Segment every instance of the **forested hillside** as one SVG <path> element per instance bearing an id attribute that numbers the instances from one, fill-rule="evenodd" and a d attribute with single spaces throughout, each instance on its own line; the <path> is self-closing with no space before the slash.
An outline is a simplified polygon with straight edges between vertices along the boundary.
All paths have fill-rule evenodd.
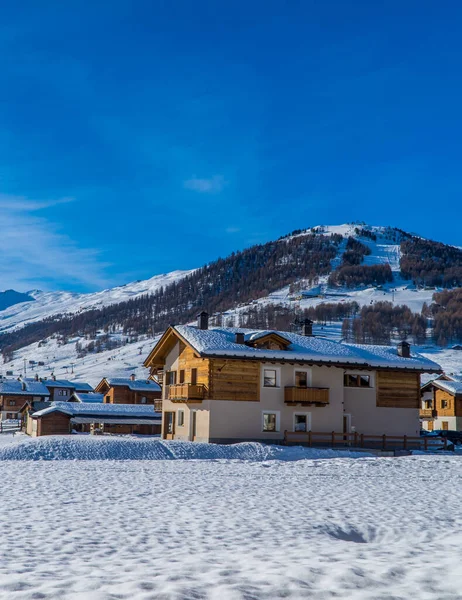
<path id="1" fill-rule="evenodd" d="M 144 296 L 96 310 L 91 310 L 75 315 L 59 315 L 28 325 L 21 329 L 0 336 L 0 349 L 7 360 L 15 350 L 53 335 L 59 335 L 65 338 L 76 336 L 95 336 L 98 330 L 110 332 L 121 327 L 125 334 L 134 335 L 161 332 L 171 323 L 185 323 L 194 318 L 198 310 L 206 307 L 209 312 L 222 312 L 268 294 L 302 278 L 310 284 L 316 282 L 319 277 L 328 275 L 342 236 L 309 234 L 284 238 L 275 242 L 254 246 L 241 252 L 237 252 L 224 259 L 219 259 L 199 269 L 182 279 L 158 290 L 153 294 Z"/>

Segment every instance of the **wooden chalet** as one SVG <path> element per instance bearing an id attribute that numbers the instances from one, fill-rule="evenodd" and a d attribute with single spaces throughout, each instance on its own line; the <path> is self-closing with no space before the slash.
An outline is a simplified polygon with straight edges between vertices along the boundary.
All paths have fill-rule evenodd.
<path id="1" fill-rule="evenodd" d="M 420 415 L 422 428 L 429 431 L 440 430 L 451 430 L 462 431 L 462 377 L 453 376 L 445 374 L 425 384 L 421 389 L 421 406 Z"/>
<path id="2" fill-rule="evenodd" d="M 177 326 L 168 328 L 146 359 L 144 365 L 151 369 L 151 376 L 163 380 L 162 433 L 164 438 L 224 443 L 243 440 L 282 441 L 285 432 L 310 431 L 378 434 L 415 436 L 419 434 L 420 374 L 424 372 L 441 373 L 439 365 L 411 351 L 409 344 L 403 342 L 398 347 L 364 346 L 340 343 L 312 336 L 312 322 L 303 323 L 301 334 L 278 331 L 267 331 L 233 328 L 208 328 L 208 315 L 204 312 L 199 315 L 197 326 Z"/>
<path id="3" fill-rule="evenodd" d="M 153 405 L 135 405 L 109 404 L 90 402 L 53 402 L 35 406 L 36 410 L 25 411 L 24 428 L 26 432 L 33 437 L 48 435 L 65 435 L 77 431 L 91 433 L 97 431 L 102 433 L 123 434 L 155 435 L 161 432 L 161 413 L 156 413 Z"/>
<path id="4" fill-rule="evenodd" d="M 43 401 L 48 400 L 50 396 L 50 392 L 42 382 L 33 380 L 28 380 L 0 378 L 0 420 L 20 419 L 20 409 L 26 402 Z"/>
<path id="5" fill-rule="evenodd" d="M 155 381 L 149 379 L 147 380 L 136 379 L 133 374 L 128 378 L 103 378 L 99 384 L 94 388 L 96 393 L 103 394 L 104 398 L 104 403 L 115 404 L 152 404 L 156 406 L 156 410 L 160 411 L 162 404 L 162 393 L 160 385 Z"/>

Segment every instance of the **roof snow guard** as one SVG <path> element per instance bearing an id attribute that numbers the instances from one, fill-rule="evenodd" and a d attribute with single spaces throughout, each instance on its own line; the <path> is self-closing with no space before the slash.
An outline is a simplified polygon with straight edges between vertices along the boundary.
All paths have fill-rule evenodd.
<path id="1" fill-rule="evenodd" d="M 409 357 L 400 356 L 396 347 L 390 346 L 346 344 L 317 337 L 311 337 L 283 331 L 265 331 L 237 328 L 215 328 L 204 330 L 192 326 L 178 325 L 171 329 L 203 358 L 249 359 L 279 362 L 301 362 L 315 364 L 349 367 L 392 369 L 436 373 L 442 373 L 440 365 L 410 350 Z M 273 350 L 252 345 L 257 339 L 272 333 L 289 342 L 285 350 Z M 236 342 L 236 333 L 244 334 L 244 344 Z"/>

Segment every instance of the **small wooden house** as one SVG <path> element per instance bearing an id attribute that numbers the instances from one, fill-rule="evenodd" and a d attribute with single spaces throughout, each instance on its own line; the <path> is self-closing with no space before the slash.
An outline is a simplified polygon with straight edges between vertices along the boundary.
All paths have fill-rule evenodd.
<path id="1" fill-rule="evenodd" d="M 95 392 L 104 395 L 104 402 L 110 404 L 152 404 L 156 406 L 156 410 L 160 411 L 162 404 L 162 394 L 160 385 L 156 381 L 136 379 L 133 374 L 128 378 L 103 378 L 99 384 L 95 387 Z"/>
<path id="2" fill-rule="evenodd" d="M 69 434 L 74 430 L 93 432 L 96 428 L 103 433 L 152 435 L 159 434 L 161 430 L 161 413 L 156 413 L 153 405 L 124 405 L 120 404 L 114 405 L 101 403 L 53 402 L 39 410 L 27 412 L 25 428 L 26 432 L 33 437 L 48 435 L 62 435 Z"/>
<path id="3" fill-rule="evenodd" d="M 20 418 L 20 410 L 23 405 L 28 402 L 41 401 L 48 400 L 50 396 L 48 389 L 39 381 L 32 380 L 10 379 L 0 378 L 0 420 L 6 420 L 13 419 L 15 420 Z"/>
<path id="4" fill-rule="evenodd" d="M 440 430 L 451 430 L 462 431 L 462 378 L 445 374 L 425 384 L 421 389 L 421 405 L 420 416 L 422 428 L 429 431 Z"/>

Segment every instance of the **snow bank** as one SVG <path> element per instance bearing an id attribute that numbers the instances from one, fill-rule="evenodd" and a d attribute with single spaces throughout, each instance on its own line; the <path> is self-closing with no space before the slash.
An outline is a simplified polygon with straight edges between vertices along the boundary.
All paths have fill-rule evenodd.
<path id="1" fill-rule="evenodd" d="M 48 461 L 71 460 L 241 460 L 259 462 L 272 460 L 287 461 L 345 457 L 352 458 L 370 456 L 362 452 L 357 452 L 297 447 L 286 447 L 249 442 L 230 445 L 224 445 L 189 442 L 165 441 L 153 438 L 120 437 L 66 436 L 54 436 L 39 438 L 29 438 L 25 436 L 15 436 L 10 443 L 0 445 L 0 460 L 31 461 L 44 460 Z"/>

